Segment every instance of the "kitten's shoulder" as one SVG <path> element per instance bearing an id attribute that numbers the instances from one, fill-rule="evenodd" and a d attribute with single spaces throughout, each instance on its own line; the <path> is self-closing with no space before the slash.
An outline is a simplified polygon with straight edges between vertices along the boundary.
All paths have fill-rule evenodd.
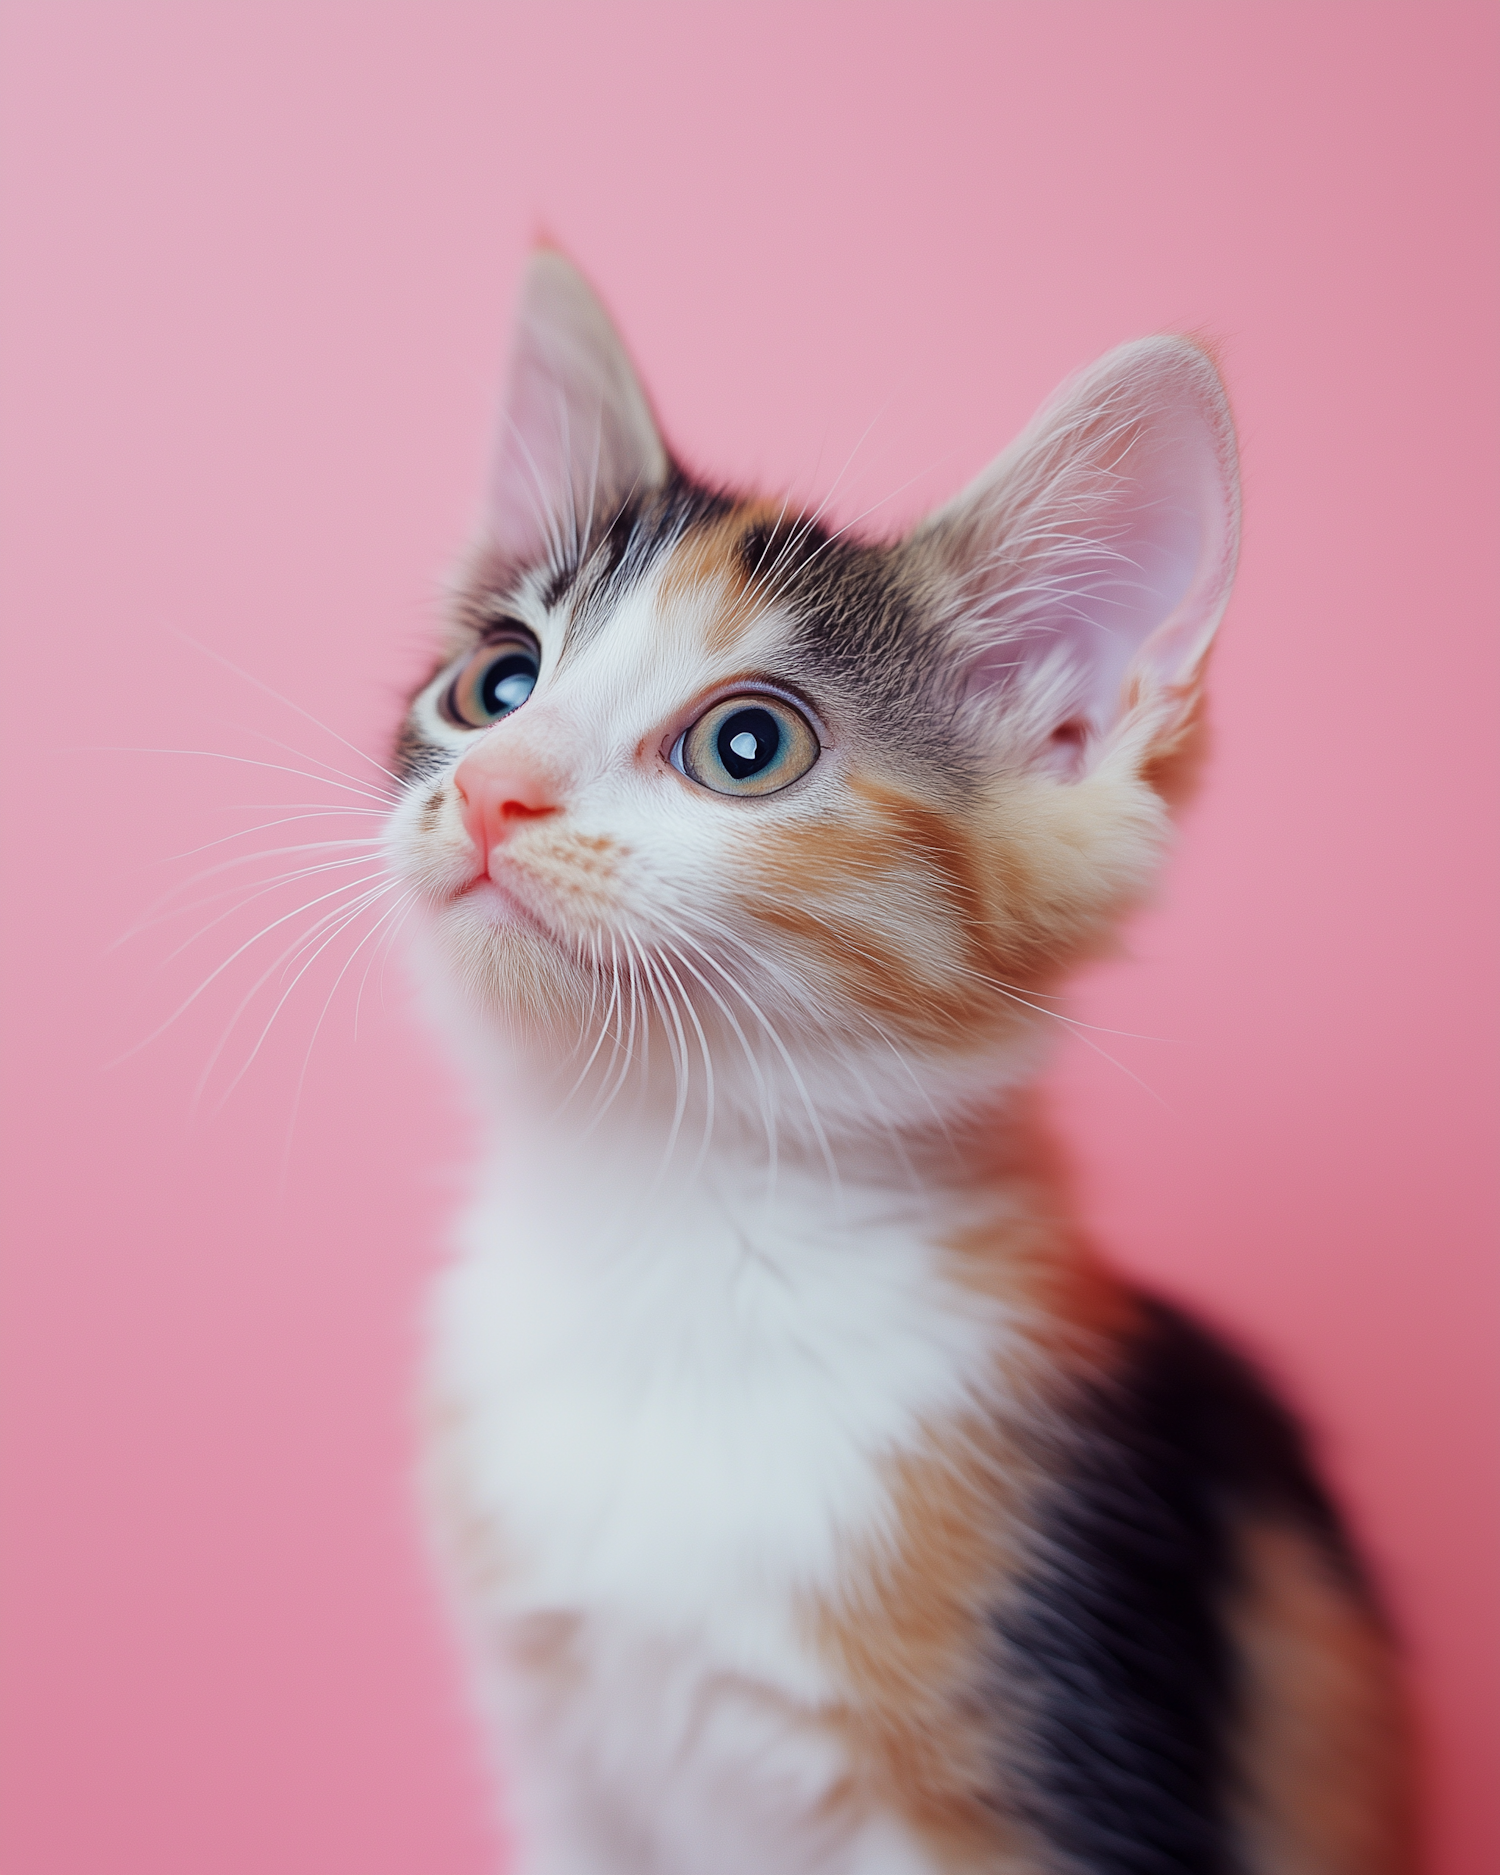
<path id="1" fill-rule="evenodd" d="M 1017 1801 L 1049 1843 L 1079 1869 L 1136 1873 L 1282 1869 L 1317 1849 L 1309 1868 L 1367 1875 L 1410 1867 L 1409 1801 L 1402 1774 L 1403 1726 L 1385 1624 L 1337 1509 L 1317 1476 L 1301 1426 L 1245 1358 L 1175 1305 L 1140 1294 L 1109 1366 L 1077 1386 L 1065 1415 L 1060 1463 L 1037 1497 L 1030 1565 L 993 1615 L 995 1696 L 1024 1740 Z"/>

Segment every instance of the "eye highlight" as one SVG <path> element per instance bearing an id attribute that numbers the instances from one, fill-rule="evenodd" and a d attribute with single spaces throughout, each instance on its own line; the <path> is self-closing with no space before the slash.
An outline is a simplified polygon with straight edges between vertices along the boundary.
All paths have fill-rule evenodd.
<path id="1" fill-rule="evenodd" d="M 533 636 L 518 626 L 488 640 L 474 652 L 445 693 L 442 706 L 449 719 L 463 727 L 484 728 L 503 718 L 522 705 L 533 692 L 540 670 L 540 650 Z"/>
<path id="2" fill-rule="evenodd" d="M 724 795 L 765 795 L 781 791 L 809 771 L 822 751 L 816 734 L 804 715 L 785 700 L 765 693 L 732 697 L 715 704 L 683 734 L 673 752 L 674 765 L 699 785 Z"/>

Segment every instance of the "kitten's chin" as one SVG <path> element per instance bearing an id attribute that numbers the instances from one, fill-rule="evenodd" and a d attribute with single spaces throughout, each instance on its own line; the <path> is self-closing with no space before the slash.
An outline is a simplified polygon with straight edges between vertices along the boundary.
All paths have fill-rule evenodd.
<path id="1" fill-rule="evenodd" d="M 562 941 L 511 893 L 487 878 L 478 880 L 448 900 L 436 917 L 432 934 L 446 976 L 467 1002 L 487 1016 L 498 1018 L 506 1032 L 535 1038 L 571 1025 L 575 1030 L 584 987 L 579 967 L 564 950 Z"/>

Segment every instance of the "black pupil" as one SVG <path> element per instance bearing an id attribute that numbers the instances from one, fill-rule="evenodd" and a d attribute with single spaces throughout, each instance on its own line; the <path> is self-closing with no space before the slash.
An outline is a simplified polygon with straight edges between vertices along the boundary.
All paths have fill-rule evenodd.
<path id="1" fill-rule="evenodd" d="M 725 719 L 718 731 L 716 742 L 718 756 L 728 774 L 736 780 L 748 778 L 760 773 L 773 761 L 781 746 L 782 734 L 775 717 L 764 708 L 747 708 L 734 712 Z"/>
<path id="2" fill-rule="evenodd" d="M 492 716 L 500 716 L 517 707 L 527 699 L 535 685 L 537 670 L 536 659 L 526 651 L 516 650 L 497 659 L 486 671 L 481 685 L 480 696 L 483 709 Z"/>

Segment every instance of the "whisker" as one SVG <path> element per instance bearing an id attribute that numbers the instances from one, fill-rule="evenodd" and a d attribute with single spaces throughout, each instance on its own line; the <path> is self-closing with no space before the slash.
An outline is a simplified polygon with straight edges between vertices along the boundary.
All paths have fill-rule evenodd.
<path id="1" fill-rule="evenodd" d="M 691 1057 L 677 1001 L 659 966 L 659 960 L 649 955 L 644 945 L 638 944 L 643 973 L 650 984 L 657 1007 L 665 1012 L 669 1026 L 664 1030 L 673 1059 L 675 1090 L 674 1113 L 657 1176 L 658 1180 L 664 1176 L 674 1154 L 691 1092 Z"/>
<path id="2" fill-rule="evenodd" d="M 644 1101 L 649 1095 L 651 1064 L 650 1052 L 651 1030 L 651 1004 L 648 999 L 644 973 L 638 970 L 637 956 L 639 945 L 633 947 L 630 959 L 630 974 L 632 1001 L 632 1043 L 635 1035 L 634 1014 L 638 994 L 640 1011 L 639 1084 L 638 1100 Z"/>
<path id="3" fill-rule="evenodd" d="M 705 1070 L 705 1115 L 703 1135 L 691 1175 L 694 1180 L 701 1169 L 710 1147 L 715 1117 L 715 1083 L 713 1065 L 707 1039 L 691 998 L 667 958 L 658 952 L 657 962 L 671 977 L 682 997 L 682 1002 L 697 1039 Z"/>
<path id="4" fill-rule="evenodd" d="M 379 838 L 361 837 L 346 837 L 337 839 L 299 843 L 260 849 L 197 871 L 159 895 L 144 910 L 141 922 L 128 928 L 109 948 L 114 949 L 150 924 L 164 921 L 150 917 L 175 897 L 210 879 L 255 863 L 305 852 L 328 851 L 358 847 L 374 848 L 382 844 Z M 183 908 L 179 907 L 165 916 L 176 916 Z"/>
<path id="5" fill-rule="evenodd" d="M 730 1026 L 739 1042 L 756 1085 L 767 1139 L 769 1170 L 774 1185 L 777 1156 L 777 1140 L 773 1100 L 759 1061 L 741 1025 L 729 1006 L 708 981 L 681 952 L 669 945 L 685 969 L 689 971 L 714 1003 Z M 680 940 L 702 955 L 702 948 L 687 934 L 672 926 Z"/>
<path id="6" fill-rule="evenodd" d="M 284 1186 L 287 1174 L 298 1115 L 311 1057 L 319 1034 L 340 985 L 361 950 L 391 918 L 409 907 L 416 896 L 414 889 L 407 888 L 393 906 L 389 907 L 353 947 L 335 977 L 311 1032 L 293 1093 L 282 1160 L 281 1177 Z M 355 1019 L 357 1032 L 358 1005 L 356 1001 Z"/>
<path id="7" fill-rule="evenodd" d="M 1024 993 L 1016 987 L 956 961 L 951 961 L 947 967 L 973 981 L 995 989 L 1010 1000 L 1075 1029 L 1084 1029 L 1123 1038 L 1171 1044 L 1173 1039 L 1092 1024 L 1026 1000 L 1029 995 L 1053 998 L 1050 993 L 1029 990 Z M 795 908 L 798 914 L 821 926 L 837 939 L 841 947 L 882 969 L 890 968 L 891 959 L 857 944 L 850 930 L 813 911 L 804 898 L 767 896 L 767 902 Z"/>
<path id="8" fill-rule="evenodd" d="M 98 746 L 94 752 L 167 755 L 215 760 L 241 765 L 253 766 L 275 772 L 290 774 L 316 783 L 338 787 L 377 803 L 383 811 L 388 811 L 392 803 L 386 796 L 363 784 L 337 781 L 327 775 L 268 761 L 217 751 L 134 745 Z"/>
<path id="9" fill-rule="evenodd" d="M 368 865 L 377 859 L 376 854 L 363 854 L 342 860 L 330 860 L 313 866 L 291 869 L 263 882 L 253 891 L 240 893 L 238 887 L 232 886 L 223 891 L 179 907 L 148 924 L 135 927 L 137 931 L 149 929 L 217 902 L 228 895 L 233 897 L 232 904 L 173 948 L 156 967 L 161 970 L 211 931 L 244 908 L 292 883 L 320 875 L 344 870 L 359 865 Z"/>
<path id="10" fill-rule="evenodd" d="M 243 732 L 301 759 L 316 764 L 321 773 L 318 778 L 335 785 L 342 784 L 367 787 L 374 796 L 393 808 L 399 801 L 401 793 L 387 789 L 376 783 L 368 783 L 320 757 L 261 730 L 248 728 Z"/>
<path id="11" fill-rule="evenodd" d="M 771 959 L 758 952 L 731 928 L 715 920 L 704 920 L 721 938 L 743 951 L 759 968 L 769 972 L 784 992 L 793 996 L 803 1008 L 810 1020 L 821 1025 L 822 1002 L 809 985 L 794 977 L 790 977 Z M 876 1020 L 861 1009 L 852 1013 L 875 1034 L 900 1065 L 943 1133 L 951 1140 L 951 1131 L 947 1121 L 932 1099 L 930 1091 L 922 1084 L 906 1054 Z M 859 1069 L 856 1057 L 846 1057 L 846 1064 L 868 1091 L 868 1081 Z M 837 1038 L 829 1035 L 829 1042 L 837 1046 Z M 701 945 L 693 947 L 706 956 Z"/>
<path id="12" fill-rule="evenodd" d="M 1169 1103 L 1141 1077 L 1098 1044 L 1094 1043 L 1084 1031 L 1112 1034 L 1123 1038 L 1159 1041 L 1167 1039 L 1100 1027 L 1043 1007 L 998 980 L 960 965 L 953 965 L 956 970 L 996 991 L 1012 1003 L 1053 1019 L 1077 1034 L 1082 1043 L 1133 1081 L 1170 1112 Z M 848 947 L 868 960 L 884 966 L 888 961 L 851 943 L 845 934 L 809 910 L 805 903 L 799 903 L 798 909 L 802 915 L 823 924 Z"/>
<path id="13" fill-rule="evenodd" d="M 173 635 L 293 711 L 388 777 L 400 787 L 402 779 L 366 752 L 314 716 L 305 708 L 277 691 L 262 679 L 243 669 L 221 654 L 178 630 Z"/>
<path id="14" fill-rule="evenodd" d="M 273 930 L 310 910 L 315 906 L 358 887 L 362 881 L 346 881 L 334 889 L 279 916 L 241 944 L 209 974 L 166 1020 L 140 1041 L 106 1065 L 111 1068 L 121 1065 L 148 1046 L 173 1025 L 237 959 Z"/>
<path id="15" fill-rule="evenodd" d="M 610 1107 L 628 1069 L 631 1049 L 624 1041 L 621 1029 L 623 998 L 623 980 L 619 960 L 619 946 L 616 934 L 611 931 L 610 939 L 612 995 L 609 1009 L 606 1014 L 606 1026 L 613 1022 L 610 1057 L 605 1071 L 603 1085 L 595 1100 L 593 1112 L 583 1134 L 586 1140 Z M 630 1035 L 633 1043 L 635 1020 L 635 1002 L 634 979 L 632 970 L 631 991 Z M 620 1065 L 622 1046 L 625 1054 L 624 1066 Z"/>
<path id="16" fill-rule="evenodd" d="M 306 958 L 279 997 L 249 1054 L 229 1084 L 219 1102 L 216 1111 L 221 1112 L 259 1054 L 279 1014 L 300 981 L 325 948 L 371 904 L 387 893 L 399 888 L 401 881 L 391 880 L 369 890 L 351 907 L 344 907 L 328 921 L 332 927 Z M 200 1097 L 209 1075 L 246 1004 L 242 1003 L 199 1081 L 196 1097 Z M 258 982 L 256 991 L 283 960 L 279 960 Z M 294 949 L 294 954 L 307 946 L 309 939 L 303 938 Z"/>
<path id="17" fill-rule="evenodd" d="M 584 1084 L 603 1045 L 610 1033 L 610 1024 L 619 1000 L 619 977 L 617 971 L 611 975 L 611 997 L 603 1016 L 594 1045 L 577 1078 L 560 1105 L 559 1112 L 564 1110 Z M 597 978 L 602 966 L 598 936 L 595 932 L 591 937 L 595 966 L 596 987 L 590 1003 L 589 1021 L 598 1005 Z M 610 1069 L 615 1057 L 611 1056 Z M 606 1081 L 610 1070 L 606 1069 Z"/>
<path id="18" fill-rule="evenodd" d="M 340 818 L 352 814 L 365 814 L 383 819 L 387 817 L 382 810 L 342 806 L 331 806 L 286 814 L 280 818 L 229 833 L 166 857 L 160 864 L 176 863 L 222 845 L 282 826 L 319 818 Z M 273 804 L 265 804 L 253 811 L 264 811 L 264 807 Z"/>
<path id="19" fill-rule="evenodd" d="M 286 971 L 295 960 L 324 933 L 355 916 L 380 893 L 379 874 L 369 880 L 352 882 L 346 890 L 354 890 L 357 896 L 330 907 L 279 951 L 240 1001 L 199 1079 L 194 1101 L 200 1098 L 212 1068 L 238 1022 L 261 989 L 280 971 L 284 980 Z"/>
<path id="20" fill-rule="evenodd" d="M 406 919 L 420 900 L 420 894 L 414 891 L 407 898 L 399 916 L 375 951 L 367 962 L 356 997 L 354 1016 L 354 1036 L 358 1039 L 363 995 L 372 969 L 378 959 L 381 963 L 383 985 L 383 970 Z"/>
<path id="21" fill-rule="evenodd" d="M 710 952 L 704 951 L 705 960 L 737 994 L 758 1023 L 777 1052 L 798 1094 L 808 1118 L 808 1122 L 830 1175 L 839 1204 L 843 1203 L 842 1186 L 835 1160 L 824 1129 L 801 1073 L 775 1026 L 756 1001 L 737 980 L 727 973 Z"/>
<path id="22" fill-rule="evenodd" d="M 778 568 L 800 542 L 808 537 L 829 505 L 849 468 L 888 406 L 882 406 L 872 418 L 854 445 L 844 463 L 817 507 L 794 528 L 786 544 L 767 574 L 766 586 L 773 586 Z"/>

